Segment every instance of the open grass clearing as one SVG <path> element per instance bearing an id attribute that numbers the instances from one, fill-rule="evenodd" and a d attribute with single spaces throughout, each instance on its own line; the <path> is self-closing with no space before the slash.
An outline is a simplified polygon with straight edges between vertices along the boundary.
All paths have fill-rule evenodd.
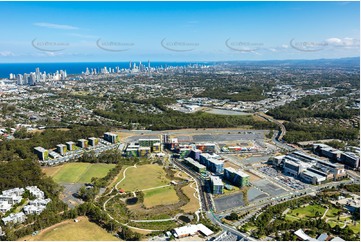
<path id="1" fill-rule="evenodd" d="M 41 231 L 38 235 L 34 236 L 26 236 L 20 240 L 35 241 L 114 241 L 118 240 L 118 239 L 94 223 L 89 222 L 88 217 L 78 217 L 79 222 L 77 223 L 72 220 L 67 220 L 60 223 L 56 224 Z"/>
<path id="2" fill-rule="evenodd" d="M 147 164 L 148 165 L 137 165 L 137 168 L 129 168 L 126 172 L 126 178 L 119 184 L 118 188 L 122 188 L 126 191 L 133 191 L 146 189 L 160 186 L 169 184 L 170 180 L 166 176 L 165 172 L 161 166 L 155 164 L 151 165 Z"/>
<path id="3" fill-rule="evenodd" d="M 76 163 L 67 163 L 60 166 L 55 167 L 43 168 L 43 171 L 49 176 L 53 177 L 54 181 L 58 183 L 82 183 L 91 182 L 91 177 L 96 177 L 100 178 L 106 176 L 109 170 L 116 166 L 113 164 L 106 164 Z"/>
<path id="4" fill-rule="evenodd" d="M 179 199 L 173 187 L 172 186 L 168 186 L 168 187 L 157 188 L 155 189 L 144 191 L 144 205 L 146 208 L 150 208 L 159 205 L 166 205 L 178 203 Z"/>
<path id="5" fill-rule="evenodd" d="M 307 206 L 291 210 L 288 214 L 301 219 L 304 218 L 313 218 L 317 217 L 316 215 L 318 212 L 318 216 L 321 217 L 326 210 L 326 208 L 325 208 L 320 205 L 309 205 Z"/>
<path id="6" fill-rule="evenodd" d="M 186 213 L 192 213 L 196 212 L 199 208 L 199 200 L 194 196 L 198 196 L 196 194 L 196 190 L 190 186 L 196 187 L 194 186 L 197 186 L 193 183 L 189 183 L 188 185 L 182 188 L 183 193 L 187 196 L 190 200 L 187 204 L 180 208 L 181 209 Z"/>
<path id="7" fill-rule="evenodd" d="M 177 227 L 177 223 L 174 221 L 164 221 L 162 222 L 131 222 L 130 225 L 134 227 L 146 229 L 155 230 L 169 230 L 174 228 Z"/>

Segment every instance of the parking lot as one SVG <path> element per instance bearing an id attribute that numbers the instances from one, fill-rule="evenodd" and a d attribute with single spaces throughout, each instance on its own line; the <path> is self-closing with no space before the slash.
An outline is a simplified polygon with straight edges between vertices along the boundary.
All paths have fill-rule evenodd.
<path id="1" fill-rule="evenodd" d="M 261 172 L 271 177 L 284 185 L 296 190 L 301 190 L 306 189 L 309 185 L 306 184 L 298 180 L 293 177 L 287 176 L 279 172 L 275 169 L 271 167 L 266 166 L 258 169 Z"/>
<path id="2" fill-rule="evenodd" d="M 225 196 L 214 199 L 214 201 L 217 211 L 218 212 L 234 208 L 242 206 L 244 206 L 243 198 L 243 194 L 241 193 L 237 193 L 226 196 Z"/>
<path id="3" fill-rule="evenodd" d="M 61 184 L 64 188 L 64 189 L 60 197 L 62 201 L 66 203 L 70 208 L 73 208 L 78 205 L 84 202 L 80 199 L 76 197 L 76 195 L 79 190 L 84 184 L 80 183 L 63 183 Z"/>
<path id="4" fill-rule="evenodd" d="M 262 131 L 245 131 L 238 133 L 234 133 L 230 132 L 230 134 L 211 134 L 193 135 L 193 141 L 196 142 L 211 142 L 232 141 L 238 141 L 236 142 L 251 140 L 263 140 L 264 138 L 264 132 Z"/>
<path id="5" fill-rule="evenodd" d="M 281 188 L 282 187 L 277 186 L 274 184 L 265 179 L 263 179 L 253 182 L 253 185 L 260 189 L 262 191 L 270 195 L 271 196 L 277 196 L 281 194 L 286 192 L 287 191 Z"/>
<path id="6" fill-rule="evenodd" d="M 249 189 L 247 193 L 248 202 L 252 202 L 260 199 L 268 197 L 268 195 L 260 190 L 254 187 L 253 187 L 249 188 Z"/>

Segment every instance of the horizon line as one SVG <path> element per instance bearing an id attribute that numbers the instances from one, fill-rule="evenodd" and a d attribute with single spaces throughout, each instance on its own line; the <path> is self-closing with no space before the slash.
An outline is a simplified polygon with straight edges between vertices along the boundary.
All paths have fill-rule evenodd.
<path id="1" fill-rule="evenodd" d="M 314 58 L 306 59 L 308 58 L 292 59 L 273 59 L 251 60 L 207 60 L 209 61 L 201 60 L 188 61 L 186 60 L 170 60 L 166 61 L 162 60 L 153 60 L 153 61 L 149 59 L 150 62 L 154 62 L 167 63 L 171 62 L 176 63 L 193 63 L 200 62 L 198 63 L 217 62 L 251 62 L 272 61 L 303 61 L 324 60 L 335 60 L 355 58 L 361 58 L 360 56 L 348 56 L 350 57 L 328 58 Z M 130 60 L 126 61 L 122 60 L 123 61 L 70 61 L 48 62 L 0 62 L 0 66 L 2 64 L 42 64 L 63 63 L 102 63 L 100 62 L 107 63 L 120 63 L 139 62 L 143 62 L 143 61 L 147 62 L 149 60 Z"/>

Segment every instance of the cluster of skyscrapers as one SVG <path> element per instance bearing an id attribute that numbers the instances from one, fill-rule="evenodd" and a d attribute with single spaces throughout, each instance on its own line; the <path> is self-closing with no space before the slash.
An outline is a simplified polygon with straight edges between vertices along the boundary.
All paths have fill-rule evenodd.
<path id="1" fill-rule="evenodd" d="M 149 74 L 151 71 L 150 62 L 148 59 L 147 66 L 143 64 L 142 64 L 141 60 L 137 66 L 137 63 L 130 61 L 129 64 L 129 68 L 124 68 L 122 69 L 118 66 L 114 68 L 107 67 L 99 68 L 101 69 L 94 68 L 90 68 L 90 70 L 87 66 L 86 70 L 81 74 L 88 75 L 107 74 L 121 73 L 124 72 L 137 73 L 139 72 L 144 73 L 148 72 Z"/>
<path id="2" fill-rule="evenodd" d="M 28 85 L 33 86 L 41 82 L 45 82 L 48 80 L 58 81 L 59 80 L 63 80 L 67 77 L 67 73 L 66 70 L 61 70 L 56 72 L 52 74 L 48 73 L 48 75 L 45 71 L 42 73 L 40 72 L 40 68 L 36 68 L 35 72 L 26 73 L 22 74 L 17 74 L 10 73 L 9 77 L 11 81 L 12 80 L 16 80 L 17 85 Z"/>

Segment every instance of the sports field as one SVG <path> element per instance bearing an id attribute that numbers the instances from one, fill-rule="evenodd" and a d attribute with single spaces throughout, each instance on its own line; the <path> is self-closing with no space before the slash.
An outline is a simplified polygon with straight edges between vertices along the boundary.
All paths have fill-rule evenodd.
<path id="1" fill-rule="evenodd" d="M 159 205 L 167 205 L 176 203 L 180 200 L 179 199 L 173 187 L 172 186 L 168 186 L 166 187 L 158 188 L 146 191 L 144 191 L 144 205 L 146 208 L 150 208 Z"/>
<path id="2" fill-rule="evenodd" d="M 129 168 L 126 172 L 126 177 L 118 186 L 118 188 L 122 188 L 126 191 L 133 191 L 156 187 L 166 185 L 170 183 L 170 179 L 166 178 L 166 174 L 162 167 L 158 165 L 153 164 L 153 165 L 148 164 L 146 165 L 141 165 L 136 168 Z"/>
<path id="3" fill-rule="evenodd" d="M 43 171 L 49 176 L 53 177 L 54 181 L 58 183 L 82 183 L 91 182 L 91 177 L 98 177 L 100 178 L 106 176 L 109 170 L 116 166 L 113 164 L 102 164 L 80 163 L 67 163 L 60 166 L 44 168 Z"/>
<path id="4" fill-rule="evenodd" d="M 118 239 L 110 234 L 105 230 L 100 227 L 94 223 L 89 222 L 89 220 L 85 217 L 79 217 L 79 222 L 77 223 L 72 220 L 67 220 L 60 223 L 56 224 L 41 231 L 38 235 L 34 236 L 26 236 L 20 240 L 35 241 L 114 241 Z"/>

